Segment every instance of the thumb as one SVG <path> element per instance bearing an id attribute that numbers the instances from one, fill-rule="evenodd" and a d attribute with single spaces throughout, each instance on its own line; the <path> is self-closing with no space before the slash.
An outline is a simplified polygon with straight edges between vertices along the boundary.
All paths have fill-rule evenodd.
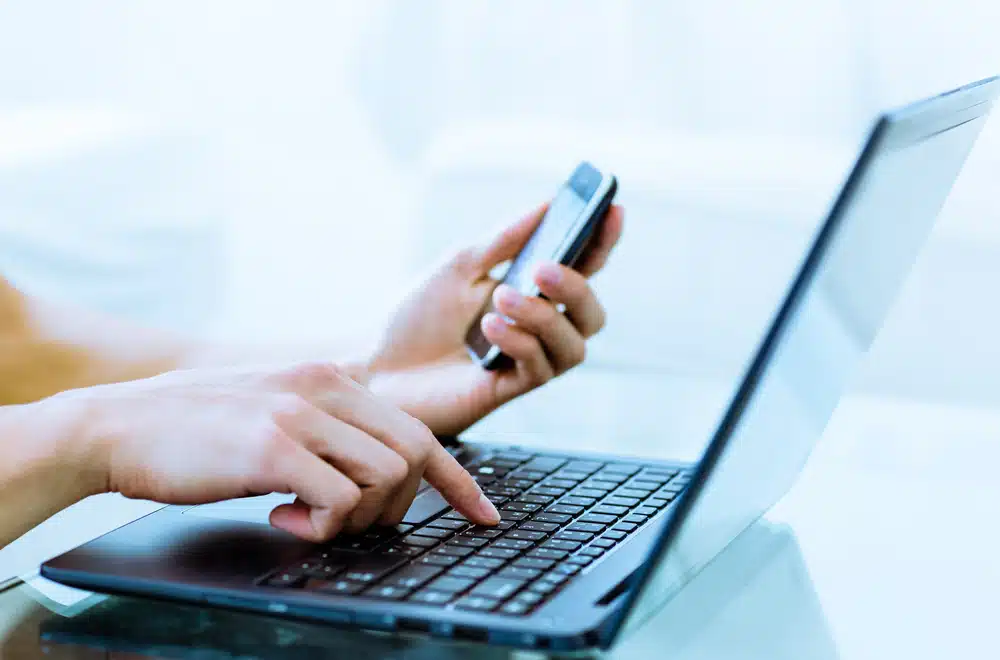
<path id="1" fill-rule="evenodd" d="M 548 204 L 546 203 L 504 229 L 485 246 L 479 256 L 479 265 L 482 271 L 488 271 L 499 264 L 514 258 L 522 249 L 539 225 L 548 208 Z"/>

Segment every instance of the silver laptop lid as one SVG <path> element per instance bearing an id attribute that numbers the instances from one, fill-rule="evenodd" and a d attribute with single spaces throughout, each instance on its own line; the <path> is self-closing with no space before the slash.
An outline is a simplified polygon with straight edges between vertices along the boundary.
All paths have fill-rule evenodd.
<path id="1" fill-rule="evenodd" d="M 993 77 L 883 115 L 876 124 L 860 156 L 818 233 L 699 463 L 691 484 L 665 522 L 648 560 L 635 576 L 635 584 L 616 619 L 608 627 L 604 645 L 612 644 L 617 636 L 638 626 L 790 488 L 828 422 L 844 390 L 880 328 L 961 169 L 1000 88 Z"/>

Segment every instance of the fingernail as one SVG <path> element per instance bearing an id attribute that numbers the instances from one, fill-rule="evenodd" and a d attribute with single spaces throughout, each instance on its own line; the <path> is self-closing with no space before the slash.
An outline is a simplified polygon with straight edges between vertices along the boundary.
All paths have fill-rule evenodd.
<path id="1" fill-rule="evenodd" d="M 483 320 L 484 325 L 492 330 L 495 335 L 501 335 L 507 331 L 507 324 L 503 321 L 499 315 L 491 312 L 486 315 Z"/>
<path id="2" fill-rule="evenodd" d="M 536 271 L 536 278 L 546 285 L 554 285 L 558 284 L 562 276 L 561 270 L 556 264 L 550 263 L 544 263 L 539 266 Z"/>
<path id="3" fill-rule="evenodd" d="M 493 524 L 496 524 L 500 522 L 500 515 L 493 503 L 489 501 L 485 494 L 481 494 L 478 503 L 478 507 L 483 519 L 487 520 Z"/>
<path id="4" fill-rule="evenodd" d="M 502 306 L 504 306 L 510 309 L 516 309 L 522 304 L 524 299 L 522 295 L 513 288 L 507 285 L 501 285 L 497 290 L 497 302 Z"/>

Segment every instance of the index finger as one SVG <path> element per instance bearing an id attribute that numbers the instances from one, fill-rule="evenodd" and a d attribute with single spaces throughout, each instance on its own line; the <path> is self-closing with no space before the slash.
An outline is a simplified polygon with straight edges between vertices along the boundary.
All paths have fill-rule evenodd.
<path id="1" fill-rule="evenodd" d="M 428 483 L 435 487 L 448 503 L 467 518 L 480 524 L 495 525 L 500 522 L 500 516 L 496 508 L 483 493 L 469 472 L 437 442 L 426 463 L 424 476 Z"/>

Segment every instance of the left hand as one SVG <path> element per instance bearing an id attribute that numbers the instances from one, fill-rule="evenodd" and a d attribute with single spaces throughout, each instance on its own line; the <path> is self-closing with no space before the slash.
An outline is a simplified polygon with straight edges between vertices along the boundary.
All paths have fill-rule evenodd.
<path id="1" fill-rule="evenodd" d="M 370 365 L 370 388 L 421 421 L 438 435 L 456 435 L 505 403 L 540 386 L 584 361 L 587 340 L 604 327 L 605 312 L 587 279 L 601 269 L 622 233 L 623 210 L 613 205 L 576 270 L 550 262 L 540 264 L 532 277 L 547 299 L 523 297 L 510 287 L 498 285 L 488 274 L 496 266 L 516 257 L 544 216 L 544 206 L 502 231 L 484 247 L 461 250 L 405 301 L 394 316 Z M 495 308 L 517 323 L 513 326 L 497 314 L 489 314 L 481 321 L 485 336 L 516 362 L 505 371 L 487 371 L 470 359 L 464 344 L 465 334 L 492 294 Z M 560 304 L 566 308 L 563 314 L 556 307 Z"/>

